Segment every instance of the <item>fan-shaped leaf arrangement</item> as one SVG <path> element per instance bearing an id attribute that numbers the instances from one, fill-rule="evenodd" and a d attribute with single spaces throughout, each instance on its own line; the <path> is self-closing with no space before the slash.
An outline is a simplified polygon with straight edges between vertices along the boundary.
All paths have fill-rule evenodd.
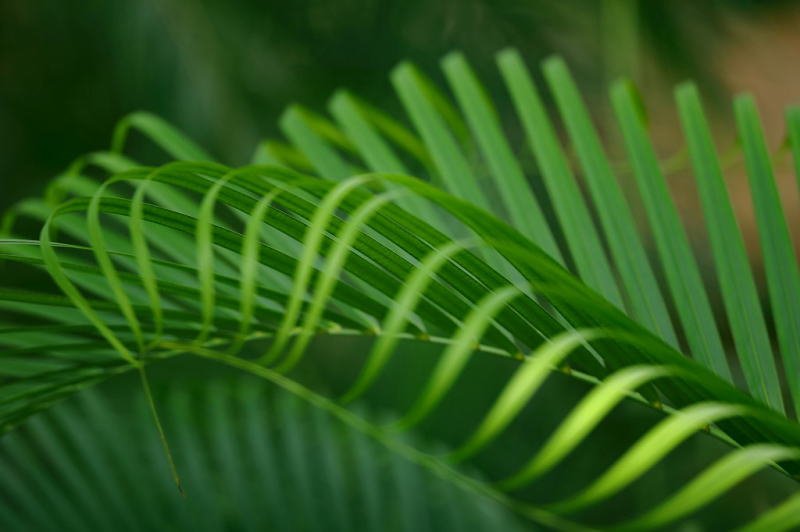
<path id="1" fill-rule="evenodd" d="M 444 459 L 418 453 L 417 459 L 460 484 L 510 506 L 531 519 L 558 528 L 581 528 L 568 516 L 623 491 L 695 432 L 708 428 L 734 448 L 656 507 L 612 525 L 615 530 L 641 530 L 670 524 L 706 504 L 760 468 L 771 466 L 795 477 L 800 471 L 800 427 L 786 415 L 800 406 L 800 275 L 755 107 L 749 95 L 735 99 L 736 120 L 750 182 L 767 279 L 771 313 L 763 313 L 696 88 L 679 86 L 676 97 L 710 238 L 725 316 L 715 316 L 630 85 L 614 83 L 609 94 L 666 281 L 662 293 L 615 173 L 569 73 L 559 58 L 546 61 L 543 71 L 576 158 L 574 171 L 530 75 L 516 51 L 500 52 L 497 64 L 532 152 L 546 196 L 534 194 L 520 157 L 512 150 L 486 92 L 461 55 L 448 55 L 441 64 L 459 109 L 411 64 L 400 64 L 390 76 L 412 129 L 343 91 L 330 100 L 333 121 L 302 108 L 291 106 L 279 122 L 289 142 L 264 141 L 250 166 L 231 168 L 218 163 L 159 118 L 139 112 L 124 119 L 115 132 L 112 151 L 86 155 L 53 182 L 44 200 L 24 200 L 6 215 L 1 255 L 20 269 L 46 273 L 39 290 L 22 290 L 7 280 L 2 291 L 0 421 L 5 430 L 76 390 L 129 370 L 139 371 L 147 393 L 146 366 L 185 352 L 236 367 L 272 382 L 392 446 L 392 432 L 413 427 L 432 413 L 454 386 L 471 356 L 515 356 L 520 365 L 470 436 Z M 456 472 L 450 464 L 467 461 L 502 434 L 555 369 L 592 384 L 593 388 L 517 473 L 487 485 Z M 616 405 L 627 398 L 660 407 L 666 415 L 604 472 L 563 500 L 542 504 L 514 494 L 563 462 Z M 365 422 L 345 406 L 371 388 L 404 338 L 442 343 L 443 351 L 410 409 L 386 428 Z M 325 397 L 292 380 L 291 372 L 316 334 L 371 335 L 376 339 L 350 389 L 340 398 Z M 139 166 L 121 154 L 131 129 L 139 130 L 178 161 L 156 167 Z M 747 530 L 784 530 L 800 524 L 800 496 L 794 496 L 743 527 Z M 800 162 L 800 113 L 788 113 L 791 148 Z M 737 356 L 728 360 L 716 321 L 729 323 Z M 780 357 L 774 357 L 764 315 L 772 315 Z M 783 364 L 791 405 L 785 407 L 777 367 Z M 23 217 L 41 226 L 39 238 L 24 233 Z M 742 372 L 747 392 L 735 388 L 731 375 Z M 98 169 L 110 174 L 101 183 L 88 177 Z M 589 192 L 583 197 L 578 174 Z"/>

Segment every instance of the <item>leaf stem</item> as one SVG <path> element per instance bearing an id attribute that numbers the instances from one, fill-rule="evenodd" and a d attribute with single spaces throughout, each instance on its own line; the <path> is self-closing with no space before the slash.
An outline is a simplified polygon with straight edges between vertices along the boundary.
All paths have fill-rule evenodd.
<path id="1" fill-rule="evenodd" d="M 162 447 L 169 466 L 170 472 L 174 482 L 181 496 L 184 497 L 185 495 L 181 482 L 162 423 L 154 400 L 143 363 L 137 363 L 136 367 L 141 381 L 148 406 L 157 430 Z"/>

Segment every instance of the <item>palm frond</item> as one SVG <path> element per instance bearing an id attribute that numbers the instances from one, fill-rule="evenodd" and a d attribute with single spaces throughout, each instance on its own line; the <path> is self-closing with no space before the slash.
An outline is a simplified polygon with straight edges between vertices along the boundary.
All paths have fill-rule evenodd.
<path id="1" fill-rule="evenodd" d="M 168 527 L 198 530 L 250 530 L 276 529 L 335 530 L 380 529 L 382 523 L 399 523 L 386 529 L 403 529 L 399 524 L 406 518 L 441 529 L 457 529 L 465 520 L 475 530 L 524 530 L 509 510 L 431 474 L 425 469 L 384 448 L 350 427 L 333 424 L 328 414 L 282 392 L 268 393 L 254 382 L 216 380 L 199 387 L 180 382 L 159 396 L 187 491 L 183 499 L 162 476 L 164 466 L 158 442 L 150 432 L 137 430 L 149 422 L 148 407 L 140 397 L 123 407 L 106 392 L 87 391 L 32 420 L 20 430 L 0 441 L 3 469 L 0 484 L 3 529 L 8 531 L 41 530 L 82 531 L 96 529 L 149 530 Z M 49 464 L 49 471 L 37 470 L 35 463 Z M 360 470 L 361 475 L 348 475 L 343 471 Z"/>
<path id="2" fill-rule="evenodd" d="M 0 303 L 14 312 L 2 320 L 0 422 L 5 431 L 69 394 L 112 376 L 185 353 L 207 358 L 266 379 L 451 479 L 550 527 L 577 527 L 559 518 L 599 503 L 629 487 L 682 442 L 704 428 L 737 447 L 663 503 L 617 524 L 625 530 L 659 527 L 684 517 L 765 465 L 794 476 L 800 472 L 800 426 L 785 416 L 776 369 L 734 220 L 726 205 L 715 154 L 695 95 L 679 92 L 679 104 L 706 212 L 729 321 L 749 394 L 736 388 L 708 297 L 629 86 L 615 83 L 610 94 L 678 316 L 673 322 L 605 153 L 564 64 L 555 58 L 544 64 L 545 75 L 578 156 L 602 228 L 597 228 L 530 76 L 517 54 L 503 51 L 498 60 L 539 167 L 558 223 L 548 227 L 538 198 L 525 186 L 525 173 L 506 140 L 488 98 L 461 55 L 449 55 L 442 64 L 465 118 L 419 70 L 405 63 L 392 72 L 393 83 L 419 137 L 358 100 L 339 92 L 330 103 L 336 123 L 296 106 L 280 120 L 291 145 L 267 140 L 256 153 L 257 160 L 280 164 L 233 168 L 210 161 L 205 153 L 161 120 L 139 112 L 125 120 L 115 134 L 112 153 L 83 158 L 55 183 L 49 198 L 70 198 L 52 206 L 41 200 L 25 201 L 6 217 L 5 229 L 13 233 L 15 215 L 43 223 L 38 240 L 18 235 L 0 242 L 2 258 L 44 278 L 39 290 L 2 289 Z M 473 431 L 448 457 L 452 463 L 472 458 L 503 433 L 555 369 L 594 386 L 554 432 L 548 442 L 497 487 L 469 478 L 438 458 L 397 445 L 391 431 L 405 430 L 427 419 L 458 384 L 463 369 L 476 351 L 520 360 L 518 367 Z M 444 350 L 412 405 L 387 428 L 378 427 L 286 375 L 302 362 L 311 338 L 321 334 L 376 336 L 376 343 L 344 399 L 351 402 L 375 385 L 402 338 L 442 343 Z M 763 241 L 775 324 L 794 405 L 797 401 L 796 301 L 800 301 L 797 267 L 752 103 L 743 98 L 735 104 Z M 535 481 L 562 462 L 624 397 L 663 409 L 665 415 L 598 478 L 562 501 L 542 502 L 505 494 Z M 121 165 L 120 152 L 130 128 L 137 128 L 179 161 L 155 167 Z M 785 513 L 797 503 L 791 499 L 755 522 L 793 526 Z M 82 176 L 88 163 L 112 174 L 100 184 Z M 428 169 L 436 186 L 398 172 Z M 290 167 L 304 160 L 323 178 L 309 177 Z M 485 158 L 491 180 L 481 179 Z"/>

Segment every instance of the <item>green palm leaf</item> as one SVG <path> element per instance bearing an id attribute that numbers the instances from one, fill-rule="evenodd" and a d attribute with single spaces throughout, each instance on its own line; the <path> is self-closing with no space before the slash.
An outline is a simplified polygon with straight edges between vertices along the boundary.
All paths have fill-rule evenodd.
<path id="1" fill-rule="evenodd" d="M 549 527 L 580 529 L 561 517 L 600 503 L 630 487 L 679 445 L 703 428 L 738 448 L 698 475 L 668 500 L 618 523 L 623 530 L 662 526 L 690 514 L 760 468 L 769 466 L 793 477 L 800 472 L 800 427 L 785 415 L 776 366 L 737 231 L 720 185 L 721 175 L 696 97 L 682 90 L 679 105 L 707 218 L 737 357 L 728 361 L 708 297 L 629 87 L 621 82 L 612 86 L 612 100 L 678 319 L 672 320 L 618 184 L 564 64 L 555 58 L 545 63 L 545 74 L 578 156 L 593 201 L 584 196 L 520 57 L 504 51 L 497 59 L 550 196 L 538 199 L 530 190 L 524 168 L 509 146 L 488 96 L 461 55 L 447 56 L 442 65 L 464 116 L 412 64 L 402 64 L 391 74 L 396 91 L 418 135 L 353 97 L 340 93 L 330 102 L 336 123 L 297 106 L 290 107 L 280 122 L 289 142 L 265 141 L 256 153 L 257 162 L 280 163 L 233 168 L 210 161 L 205 153 L 160 119 L 139 112 L 125 119 L 114 134 L 113 154 L 83 158 L 55 182 L 46 202 L 26 200 L 6 215 L 0 257 L 44 281 L 27 292 L 12 283 L 0 291 L 0 304 L 10 311 L 1 320 L 0 423 L 5 431 L 75 391 L 134 368 L 139 373 L 159 432 L 163 434 L 144 368 L 184 353 L 243 370 L 280 387 L 451 481 Z M 416 339 L 445 346 L 407 411 L 384 428 L 365 420 L 343 405 L 301 383 L 297 371 L 313 338 L 322 334 L 378 338 L 343 397 L 346 403 L 374 388 L 402 339 Z M 736 109 L 765 253 L 772 309 L 790 391 L 796 404 L 797 374 L 797 268 L 752 101 L 737 99 Z M 593 482 L 558 501 L 531 500 L 520 490 L 563 462 L 624 397 L 664 410 L 663 417 Z M 509 473 L 486 472 L 496 486 L 456 469 L 452 461 L 471 461 L 502 435 L 558 369 L 593 388 L 541 447 Z M 429 419 L 458 386 L 462 374 L 476 352 L 520 361 L 470 434 L 444 459 L 403 444 L 394 434 Z M 134 166 L 119 156 L 128 129 L 136 128 L 179 161 L 156 167 Z M 752 524 L 788 527 L 792 498 Z M 30 218 L 42 225 L 39 236 L 15 232 L 15 218 Z M 99 184 L 83 176 L 87 163 L 108 171 L 109 178 Z M 730 363 L 744 371 L 746 391 L 731 385 Z M 398 173 L 417 168 L 444 188 Z M 340 477 L 335 458 L 326 458 L 326 477 Z M 539 204 L 552 205 L 556 220 L 548 226 Z M 180 451 L 196 457 L 196 441 L 182 440 Z M 203 466 L 199 462 L 185 466 L 202 482 Z M 344 506 L 336 503 L 334 519 L 347 522 Z M 602 227 L 593 226 L 589 207 L 597 211 Z M 300 174 L 307 163 L 320 178 Z M 372 173 L 362 174 L 355 159 L 363 161 Z"/>

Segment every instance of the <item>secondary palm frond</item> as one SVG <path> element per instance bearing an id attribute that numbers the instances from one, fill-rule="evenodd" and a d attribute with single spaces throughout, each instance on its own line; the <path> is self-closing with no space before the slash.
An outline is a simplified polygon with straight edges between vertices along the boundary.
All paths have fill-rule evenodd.
<path id="1" fill-rule="evenodd" d="M 285 393 L 269 393 L 254 382 L 238 379 L 193 386 L 178 382 L 163 398 L 163 415 L 170 432 L 187 493 L 183 499 L 163 474 L 164 462 L 157 438 L 148 431 L 139 430 L 150 422 L 147 406 L 141 397 L 110 405 L 108 394 L 88 391 L 56 408 L 0 441 L 0 509 L 0 522 L 5 531 L 55 531 L 118 530 L 143 531 L 159 529 L 208 530 L 401 530 L 425 524 L 432 529 L 460 530 L 468 526 L 474 530 L 524 530 L 509 511 L 431 474 L 399 454 L 390 452 L 355 429 L 334 423 L 329 415 Z M 36 465 L 49 464 L 46 472 Z"/>
<path id="2" fill-rule="evenodd" d="M 527 137 L 557 222 L 549 224 L 485 92 L 461 55 L 449 55 L 442 64 L 461 112 L 417 68 L 402 63 L 391 78 L 416 132 L 345 92 L 335 95 L 330 106 L 336 122 L 293 105 L 280 120 L 289 142 L 267 141 L 258 146 L 253 165 L 234 169 L 212 161 L 206 153 L 156 117 L 138 112 L 125 119 L 114 134 L 113 151 L 87 155 L 54 181 L 46 200 L 25 200 L 6 216 L 2 257 L 57 289 L 22 290 L 12 285 L 0 291 L 4 317 L 0 421 L 6 430 L 63 397 L 123 371 L 138 370 L 146 387 L 145 367 L 161 359 L 189 353 L 242 369 L 292 392 L 391 445 L 390 431 L 408 429 L 424 420 L 457 384 L 462 371 L 475 351 L 520 359 L 520 365 L 470 436 L 446 458 L 454 463 L 470 459 L 502 434 L 554 369 L 595 385 L 539 451 L 496 485 L 476 484 L 432 456 L 422 462 L 539 522 L 562 528 L 580 528 L 561 517 L 602 502 L 628 487 L 692 434 L 705 428 L 737 447 L 660 504 L 614 526 L 634 530 L 662 526 L 688 515 L 761 467 L 771 466 L 795 477 L 800 471 L 800 426 L 787 417 L 767 328 L 696 90 L 688 84 L 677 89 L 678 104 L 706 215 L 725 309 L 748 393 L 737 389 L 705 288 L 642 121 L 635 92 L 623 82 L 612 86 L 611 99 L 667 281 L 668 293 L 663 295 L 609 161 L 564 63 L 554 58 L 543 69 L 601 224 L 598 229 L 530 75 L 515 51 L 500 53 L 498 64 Z M 302 360 L 310 339 L 317 334 L 373 335 L 377 339 L 343 401 L 350 402 L 374 386 L 402 338 L 443 343 L 443 353 L 412 406 L 388 428 L 378 428 L 286 376 Z M 762 241 L 773 319 L 792 404 L 797 412 L 800 350 L 800 277 L 754 105 L 745 95 L 736 100 L 736 113 Z M 554 469 L 626 397 L 662 408 L 666 415 L 601 475 L 563 500 L 545 503 L 508 495 Z M 179 161 L 155 167 L 138 166 L 121 154 L 131 127 L 140 130 Z M 797 524 L 796 496 L 757 519 L 752 530 L 783 530 Z M 38 239 L 14 233 L 21 216 L 43 223 Z M 91 166 L 111 174 L 101 183 L 87 177 Z M 425 174 L 441 188 L 404 174 Z M 790 113 L 794 133 L 798 114 Z M 677 320 L 667 311 L 671 300 Z"/>

